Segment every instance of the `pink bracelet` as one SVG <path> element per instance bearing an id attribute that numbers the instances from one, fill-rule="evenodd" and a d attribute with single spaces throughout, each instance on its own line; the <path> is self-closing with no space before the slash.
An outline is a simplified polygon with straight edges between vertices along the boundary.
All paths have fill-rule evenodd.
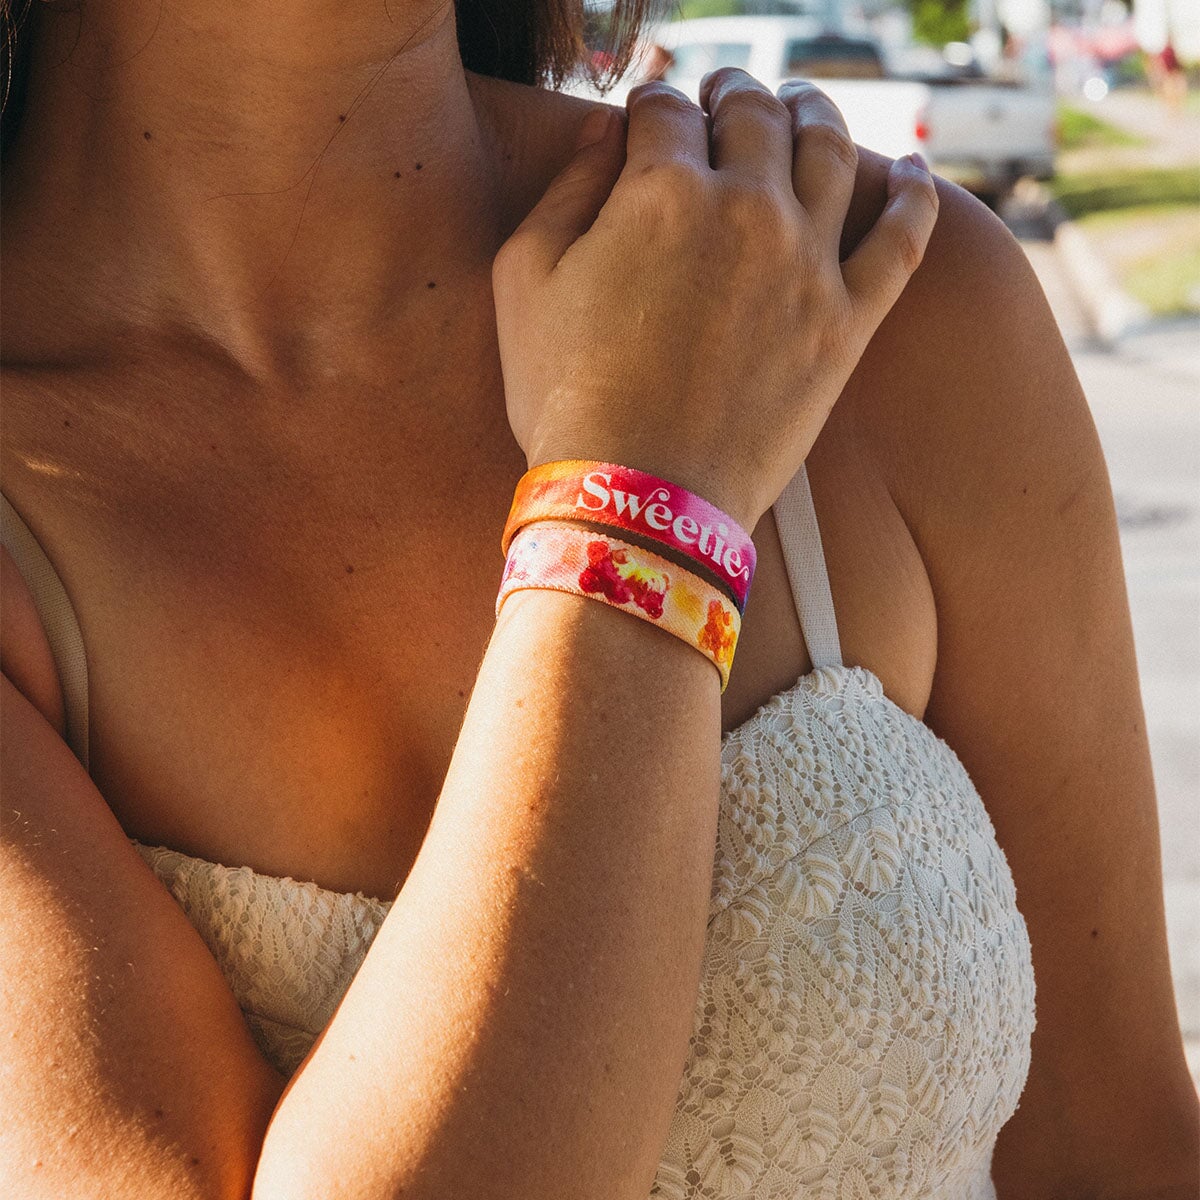
<path id="1" fill-rule="evenodd" d="M 735 606 L 716 585 L 646 549 L 572 523 L 550 520 L 527 524 L 511 542 L 496 603 L 497 617 L 506 598 L 514 591 L 530 588 L 546 588 L 587 596 L 652 623 L 672 633 L 706 655 L 720 672 L 722 693 L 727 686 L 742 619 Z"/>
<path id="2" fill-rule="evenodd" d="M 629 467 L 586 460 L 567 460 L 543 464 L 528 471 L 519 482 L 502 537 L 502 549 L 506 554 L 515 532 L 531 522 L 548 519 L 589 521 L 643 534 L 683 553 L 723 582 L 734 598 L 739 614 L 744 611 L 757 556 L 751 536 L 732 518 L 697 495 L 657 477 Z"/>

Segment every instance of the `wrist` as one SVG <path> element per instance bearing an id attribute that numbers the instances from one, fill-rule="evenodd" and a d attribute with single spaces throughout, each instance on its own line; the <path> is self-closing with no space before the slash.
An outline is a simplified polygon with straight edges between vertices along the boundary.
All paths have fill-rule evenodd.
<path id="1" fill-rule="evenodd" d="M 607 605 L 659 627 L 712 662 L 720 676 L 722 692 L 727 684 L 742 621 L 736 602 L 690 569 L 678 569 L 670 560 L 604 532 L 594 532 L 576 522 L 547 519 L 524 525 L 510 543 L 496 606 L 498 618 L 508 597 L 526 590 L 559 590 Z"/>
<path id="2" fill-rule="evenodd" d="M 529 664 L 536 666 L 539 676 L 563 684 L 582 677 L 596 695 L 628 695 L 631 687 L 651 687 L 659 695 L 721 695 L 721 680 L 713 666 L 684 642 L 611 607 L 564 591 L 537 588 L 512 592 L 497 618 L 497 633 L 502 641 L 514 636 L 523 640 Z"/>
<path id="3" fill-rule="evenodd" d="M 516 533 L 531 523 L 547 520 L 615 529 L 645 549 L 647 540 L 669 559 L 714 581 L 743 613 L 754 571 L 756 552 L 752 537 L 731 515 L 694 492 L 660 476 L 620 463 L 578 459 L 550 461 L 532 468 L 519 480 L 500 544 L 506 555 Z"/>
<path id="4" fill-rule="evenodd" d="M 719 464 L 701 462 L 680 453 L 675 448 L 638 441 L 607 438 L 590 440 L 585 438 L 572 441 L 569 445 L 543 444 L 526 456 L 529 470 L 550 462 L 585 460 L 619 464 L 657 477 L 696 495 L 731 517 L 747 531 L 752 531 L 762 515 L 762 510 L 743 481 Z"/>

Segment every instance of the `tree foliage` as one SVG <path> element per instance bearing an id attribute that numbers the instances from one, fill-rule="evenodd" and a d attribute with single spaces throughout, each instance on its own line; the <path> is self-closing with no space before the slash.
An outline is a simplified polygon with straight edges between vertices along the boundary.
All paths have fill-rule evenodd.
<path id="1" fill-rule="evenodd" d="M 913 38 L 920 42 L 941 47 L 949 42 L 966 41 L 971 32 L 967 0 L 907 0 L 913 19 Z"/>
<path id="2" fill-rule="evenodd" d="M 679 19 L 690 19 L 716 16 L 741 15 L 745 10 L 744 5 L 738 0 L 682 0 L 679 6 Z"/>

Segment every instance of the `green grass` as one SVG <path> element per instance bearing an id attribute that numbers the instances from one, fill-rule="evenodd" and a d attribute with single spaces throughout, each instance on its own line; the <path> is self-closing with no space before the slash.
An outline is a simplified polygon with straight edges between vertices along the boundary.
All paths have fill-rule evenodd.
<path id="1" fill-rule="evenodd" d="M 1082 217 L 1078 223 L 1085 229 L 1103 232 L 1136 222 L 1157 222 L 1182 220 L 1183 214 L 1193 214 L 1200 229 L 1200 211 L 1187 204 L 1162 203 L 1131 206 L 1127 208 L 1095 211 Z"/>
<path id="2" fill-rule="evenodd" d="M 1061 149 L 1068 150 L 1112 146 L 1142 145 L 1142 139 L 1098 118 L 1089 112 L 1061 102 L 1058 108 L 1059 131 Z"/>
<path id="3" fill-rule="evenodd" d="M 1113 171 L 1063 176 L 1056 179 L 1051 186 L 1056 198 L 1070 217 L 1077 218 L 1091 213 L 1145 206 L 1200 205 L 1200 169 L 1193 167 L 1176 167 Z"/>
<path id="4" fill-rule="evenodd" d="M 1123 282 L 1127 290 L 1156 314 L 1165 316 L 1194 312 L 1200 307 L 1197 297 L 1200 293 L 1200 235 L 1193 244 L 1151 257 L 1133 265 L 1124 275 Z"/>
<path id="5" fill-rule="evenodd" d="M 1171 316 L 1200 311 L 1200 207 L 1192 205 L 1152 205 L 1095 212 L 1080 219 L 1079 226 L 1102 251 L 1106 248 L 1117 250 L 1122 246 L 1136 246 L 1149 226 L 1161 232 L 1155 249 L 1131 260 L 1127 255 L 1114 255 L 1111 260 L 1122 286 L 1156 315 Z"/>

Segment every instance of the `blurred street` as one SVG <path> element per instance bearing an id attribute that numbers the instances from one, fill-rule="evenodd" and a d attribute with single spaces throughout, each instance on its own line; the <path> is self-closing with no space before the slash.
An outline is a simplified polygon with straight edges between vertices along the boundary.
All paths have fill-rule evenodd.
<path id="1" fill-rule="evenodd" d="M 1118 512 L 1146 717 L 1156 775 L 1171 956 L 1181 1020 L 1193 1075 L 1200 1087 L 1200 317 L 1165 318 L 1107 348 L 1096 340 L 1052 240 L 1049 225 L 1036 203 L 1013 201 L 1003 215 L 1026 250 L 1052 306 L 1088 398 L 1107 459 Z"/>

